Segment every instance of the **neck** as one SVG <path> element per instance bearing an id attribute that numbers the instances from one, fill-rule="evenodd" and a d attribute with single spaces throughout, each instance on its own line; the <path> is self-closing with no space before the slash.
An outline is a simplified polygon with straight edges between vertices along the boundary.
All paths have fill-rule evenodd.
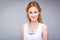
<path id="1" fill-rule="evenodd" d="M 30 23 L 31 25 L 35 25 L 38 24 L 38 21 L 31 21 Z"/>

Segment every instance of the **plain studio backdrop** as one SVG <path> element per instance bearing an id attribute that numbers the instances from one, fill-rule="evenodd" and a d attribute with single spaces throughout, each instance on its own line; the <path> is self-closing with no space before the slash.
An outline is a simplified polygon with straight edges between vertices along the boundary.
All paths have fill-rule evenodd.
<path id="1" fill-rule="evenodd" d="M 27 4 L 32 0 L 28 1 L 30 0 L 0 0 L 0 40 L 20 40 L 20 28 L 23 23 L 27 23 L 28 21 L 26 15 L 26 8 Z M 60 40 L 60 0 L 35 0 L 33 1 L 37 1 L 41 7 L 42 11 L 41 13 L 42 15 L 43 21 L 48 27 L 48 39 L 51 40 Z"/>

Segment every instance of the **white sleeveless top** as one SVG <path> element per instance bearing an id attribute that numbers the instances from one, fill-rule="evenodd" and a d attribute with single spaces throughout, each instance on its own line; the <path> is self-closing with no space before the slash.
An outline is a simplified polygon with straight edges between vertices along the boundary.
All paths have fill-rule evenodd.
<path id="1" fill-rule="evenodd" d="M 24 39 L 22 40 L 42 40 L 41 29 L 42 31 L 42 24 L 40 22 L 37 29 L 35 33 L 35 34 L 32 35 L 28 34 L 28 23 L 25 23 L 24 26 Z"/>

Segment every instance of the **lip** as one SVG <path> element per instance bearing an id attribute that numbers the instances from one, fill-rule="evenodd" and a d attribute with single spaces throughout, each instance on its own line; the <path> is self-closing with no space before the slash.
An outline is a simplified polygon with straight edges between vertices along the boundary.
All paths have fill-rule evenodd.
<path id="1" fill-rule="evenodd" d="M 32 16 L 33 19 L 36 17 Z"/>

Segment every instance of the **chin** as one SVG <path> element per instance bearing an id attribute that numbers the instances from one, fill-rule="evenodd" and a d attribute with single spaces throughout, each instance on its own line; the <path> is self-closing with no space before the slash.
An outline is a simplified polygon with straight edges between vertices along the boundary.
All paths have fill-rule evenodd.
<path id="1" fill-rule="evenodd" d="M 35 20 L 36 22 L 36 19 L 32 19 L 34 20 L 30 20 L 34 22 Z"/>

